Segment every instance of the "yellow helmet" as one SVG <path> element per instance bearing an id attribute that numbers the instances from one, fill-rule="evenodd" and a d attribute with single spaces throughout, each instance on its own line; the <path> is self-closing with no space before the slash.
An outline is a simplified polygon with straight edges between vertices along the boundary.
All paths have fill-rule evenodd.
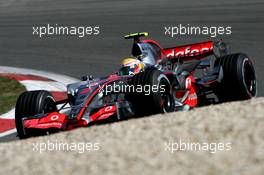
<path id="1" fill-rule="evenodd" d="M 120 74 L 123 75 L 134 75 L 143 71 L 144 69 L 144 63 L 143 63 L 137 59 L 135 58 L 128 57 L 128 58 L 123 59 L 122 64 L 122 66 L 120 70 Z"/>

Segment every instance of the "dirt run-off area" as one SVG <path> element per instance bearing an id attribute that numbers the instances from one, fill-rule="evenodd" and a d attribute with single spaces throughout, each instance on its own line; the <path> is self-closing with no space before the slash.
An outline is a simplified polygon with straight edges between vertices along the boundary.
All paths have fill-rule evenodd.
<path id="1" fill-rule="evenodd" d="M 228 103 L 199 108 L 189 111 L 171 113 L 130 120 L 78 129 L 72 131 L 55 134 L 47 136 L 14 141 L 0 144 L 0 160 L 1 174 L 18 174 L 37 175 L 59 174 L 63 175 L 78 174 L 96 174 L 100 175 L 105 174 L 120 174 L 124 175 L 129 174 L 145 175 L 162 174 L 199 174 L 204 175 L 225 174 L 262 175 L 264 172 L 264 98 L 255 98 L 248 101 Z M 59 145 L 64 143 L 64 148 Z"/>

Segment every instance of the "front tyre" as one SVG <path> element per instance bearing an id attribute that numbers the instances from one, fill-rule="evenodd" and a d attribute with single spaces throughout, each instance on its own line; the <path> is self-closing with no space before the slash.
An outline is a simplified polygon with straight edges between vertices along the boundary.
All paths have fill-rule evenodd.
<path id="1" fill-rule="evenodd" d="M 135 108 L 135 112 L 137 116 L 144 116 L 159 113 L 164 113 L 171 112 L 175 110 L 175 103 L 173 97 L 171 93 L 171 87 L 170 82 L 166 76 L 160 71 L 156 69 L 149 69 L 151 70 L 146 70 L 143 72 L 135 75 L 131 80 L 130 85 L 134 85 L 132 86 L 137 87 L 141 86 L 144 90 L 146 86 L 150 88 L 147 89 L 152 89 L 148 92 L 145 91 L 141 92 L 134 92 L 129 94 L 128 96 L 128 100 L 131 101 Z M 155 88 L 155 93 L 154 91 Z"/>
<path id="2" fill-rule="evenodd" d="M 18 99 L 16 104 L 15 113 L 15 121 L 18 137 L 21 139 L 26 138 L 30 136 L 25 130 L 23 124 L 23 118 L 25 117 L 29 117 L 33 116 L 37 114 L 43 114 L 52 112 L 57 111 L 56 103 L 54 99 L 51 94 L 47 91 L 41 90 L 37 91 L 27 91 L 21 94 Z"/>

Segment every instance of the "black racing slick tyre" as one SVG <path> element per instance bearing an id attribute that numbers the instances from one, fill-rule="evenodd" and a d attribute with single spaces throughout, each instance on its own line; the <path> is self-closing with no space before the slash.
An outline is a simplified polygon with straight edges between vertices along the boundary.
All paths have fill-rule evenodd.
<path id="1" fill-rule="evenodd" d="M 235 101 L 240 100 L 246 100 L 256 96 L 257 94 L 257 82 L 255 72 L 253 65 L 251 61 L 247 55 L 240 53 L 236 53 L 238 54 L 232 54 L 219 58 L 219 62 L 221 67 L 220 72 L 222 68 L 222 71 L 223 75 L 222 80 L 218 87 L 217 86 L 216 95 L 218 96 L 219 102 Z"/>
<path id="2" fill-rule="evenodd" d="M 57 111 L 56 103 L 54 99 L 51 94 L 47 91 L 41 90 L 37 91 L 28 91 L 21 94 L 18 99 L 16 103 L 15 114 L 15 121 L 17 132 L 19 138 L 22 139 L 29 137 L 29 133 L 26 132 L 23 125 L 23 118 L 25 117 L 29 117 L 33 116 L 37 114 L 43 114 L 51 112 Z"/>
<path id="3" fill-rule="evenodd" d="M 150 70 L 146 70 L 133 76 L 131 80 L 130 85 L 132 85 L 135 87 L 142 87 L 142 92 L 134 92 L 129 94 L 129 100 L 131 101 L 135 108 L 135 112 L 137 116 L 149 115 L 159 113 L 164 113 L 171 112 L 175 110 L 175 104 L 174 99 L 171 93 L 171 87 L 170 82 L 166 76 L 160 71 L 156 69 L 152 69 Z"/>

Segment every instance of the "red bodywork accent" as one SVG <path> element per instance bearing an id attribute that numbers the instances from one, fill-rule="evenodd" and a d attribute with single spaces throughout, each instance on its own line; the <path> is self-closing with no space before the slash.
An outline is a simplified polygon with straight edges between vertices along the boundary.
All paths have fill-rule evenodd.
<path id="1" fill-rule="evenodd" d="M 192 108 L 198 105 L 198 101 L 197 92 L 195 84 L 195 80 L 193 76 L 191 75 L 185 79 L 185 84 L 186 90 L 177 91 L 175 95 L 177 99 L 182 99 L 181 103 L 182 102 L 185 105 L 187 105 L 191 107 Z"/>
<path id="2" fill-rule="evenodd" d="M 187 104 L 188 105 L 192 108 L 198 105 L 198 99 L 195 87 L 192 86 L 189 91 L 189 93 L 186 99 L 183 103 L 183 104 Z"/>
<path id="3" fill-rule="evenodd" d="M 56 112 L 53 112 L 44 117 L 40 118 L 36 118 L 32 119 L 24 120 L 24 127 L 27 129 L 33 128 L 42 129 L 54 128 L 61 129 L 65 129 L 67 122 L 67 115 Z"/>
<path id="4" fill-rule="evenodd" d="M 85 94 L 91 91 L 91 88 L 87 88 L 83 89 L 80 93 L 81 94 Z"/>
<path id="5" fill-rule="evenodd" d="M 96 121 L 106 119 L 110 117 L 111 116 L 116 113 L 116 106 L 114 105 L 112 106 L 107 106 L 102 108 L 97 112 L 94 114 L 90 116 L 91 121 Z"/>
<path id="6" fill-rule="evenodd" d="M 67 127 L 65 130 L 70 130 L 80 127 L 87 126 L 88 124 L 89 123 L 85 120 L 79 120 L 73 119 L 75 120 L 68 120 Z"/>

